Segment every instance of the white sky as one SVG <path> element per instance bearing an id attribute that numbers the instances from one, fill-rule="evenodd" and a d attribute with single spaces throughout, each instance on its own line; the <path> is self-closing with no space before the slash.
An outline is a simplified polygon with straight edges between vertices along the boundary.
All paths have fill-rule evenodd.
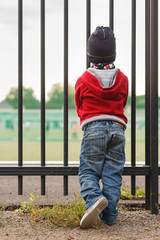
<path id="1" fill-rule="evenodd" d="M 0 101 L 4 99 L 10 88 L 18 85 L 18 0 L 0 0 L 0 31 L 1 35 L 0 40 L 0 66 L 1 88 Z M 32 87 L 35 91 L 36 97 L 40 99 L 40 0 L 23 0 L 24 18 L 23 22 L 24 24 L 23 43 L 24 48 L 23 63 L 23 85 L 26 87 Z M 63 0 L 46 0 L 46 99 L 48 92 L 54 83 L 59 82 L 63 83 L 63 8 Z M 86 9 L 86 0 L 69 0 L 69 83 L 75 84 L 78 77 L 84 72 L 86 65 Z M 128 77 L 131 85 L 131 0 L 115 0 L 115 9 L 114 30 L 116 38 L 116 45 L 117 55 L 115 63 Z M 144 94 L 145 84 L 145 70 L 144 66 L 145 60 L 145 28 L 144 24 L 145 18 L 145 10 L 144 6 L 145 0 L 139 0 L 137 3 L 137 54 L 136 90 L 137 94 Z M 91 11 L 92 15 L 91 22 L 91 33 L 95 30 L 96 26 L 109 26 L 109 0 L 91 0 L 92 6 Z"/>

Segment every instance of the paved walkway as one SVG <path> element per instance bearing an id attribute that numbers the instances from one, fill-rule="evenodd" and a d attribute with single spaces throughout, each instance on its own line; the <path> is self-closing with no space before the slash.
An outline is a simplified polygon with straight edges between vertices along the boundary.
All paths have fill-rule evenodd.
<path id="1" fill-rule="evenodd" d="M 75 194 L 79 196 L 80 190 L 80 188 L 77 176 L 70 176 L 69 179 L 69 192 L 68 196 L 64 196 L 63 193 L 63 177 L 61 176 L 52 176 L 46 177 L 46 194 L 45 196 L 41 196 L 41 188 L 40 190 L 41 184 L 40 177 L 31 176 L 23 177 L 23 195 L 19 196 L 18 193 L 18 177 L 6 176 L 0 176 L 0 206 L 5 205 L 11 206 L 12 205 L 20 205 L 21 202 L 28 201 L 30 196 L 30 193 L 35 194 L 39 196 L 35 203 L 37 204 L 44 205 L 53 205 L 55 201 L 60 201 L 65 202 L 72 201 L 74 198 Z M 136 177 L 136 185 L 140 187 L 140 189 L 144 189 L 144 185 L 145 177 L 141 176 L 137 176 L 139 177 Z M 126 185 L 130 186 L 130 176 L 124 176 L 123 179 Z M 159 194 L 160 192 L 160 176 L 159 178 Z M 127 203 L 127 202 L 128 201 L 124 200 L 120 202 Z"/>

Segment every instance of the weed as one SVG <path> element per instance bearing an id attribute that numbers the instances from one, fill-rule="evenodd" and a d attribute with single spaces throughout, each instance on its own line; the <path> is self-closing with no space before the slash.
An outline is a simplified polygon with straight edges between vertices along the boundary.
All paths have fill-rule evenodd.
<path id="1" fill-rule="evenodd" d="M 0 211 L 5 211 L 7 207 L 7 206 L 4 205 L 0 207 Z"/>
<path id="2" fill-rule="evenodd" d="M 18 209 L 18 212 L 29 213 L 31 213 L 33 209 L 33 203 L 39 196 L 34 195 L 31 193 L 30 192 L 30 196 L 29 200 L 31 201 L 21 202 L 20 209 Z"/>
<path id="3" fill-rule="evenodd" d="M 75 196 L 75 198 L 73 202 L 65 204 L 59 203 L 55 203 L 52 208 L 47 206 L 42 208 L 43 207 L 33 205 L 34 200 L 39 196 L 34 195 L 31 193 L 30 201 L 22 202 L 20 208 L 17 212 L 25 213 L 29 213 L 33 221 L 36 222 L 46 223 L 48 225 L 52 225 L 60 227 L 71 227 L 71 228 L 79 226 L 80 219 L 81 219 L 85 212 L 84 202 L 80 196 Z"/>
<path id="4" fill-rule="evenodd" d="M 125 183 L 123 180 L 123 189 L 122 187 L 121 192 L 120 199 L 130 199 L 128 200 L 133 199 L 138 199 L 136 200 L 141 199 L 145 199 L 145 190 L 140 190 L 139 186 L 136 186 L 136 193 L 135 195 L 131 195 L 131 192 L 129 188 Z"/>
<path id="5" fill-rule="evenodd" d="M 0 211 L 5 211 L 6 210 L 8 205 L 9 205 L 9 201 L 8 200 L 5 204 L 0 207 Z"/>
<path id="6" fill-rule="evenodd" d="M 59 227 L 75 227 L 79 226 L 80 219 L 81 219 L 85 211 L 84 203 L 81 197 L 75 197 L 75 200 L 72 202 L 65 205 L 61 203 L 56 203 L 52 206 L 54 207 L 45 207 L 32 212 L 32 219 L 37 222 L 41 222 L 43 221 L 51 225 L 53 224 Z"/>
<path id="7" fill-rule="evenodd" d="M 18 209 L 18 212 L 25 213 L 29 213 L 32 220 L 33 221 L 37 223 L 40 222 L 40 223 L 44 223 L 50 226 L 64 227 L 68 227 L 73 228 L 79 226 L 80 219 L 81 219 L 85 212 L 85 208 L 83 199 L 79 196 L 74 195 L 76 196 L 75 197 L 74 201 L 66 204 L 62 204 L 61 202 L 57 203 L 56 203 L 51 207 L 48 206 L 44 207 L 37 206 L 33 205 L 33 203 L 38 196 L 34 195 L 31 192 L 30 195 L 29 201 L 23 202 L 21 204 L 20 209 Z M 128 187 L 124 183 L 124 187 L 122 190 L 121 195 L 121 199 L 129 199 L 140 198 L 144 197 L 144 190 L 141 191 L 138 186 L 136 189 L 136 195 L 132 196 L 130 191 Z"/>

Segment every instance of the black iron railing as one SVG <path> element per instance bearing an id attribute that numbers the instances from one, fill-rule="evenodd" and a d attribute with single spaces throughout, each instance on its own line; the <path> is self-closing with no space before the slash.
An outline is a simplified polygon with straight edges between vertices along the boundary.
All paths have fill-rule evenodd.
<path id="1" fill-rule="evenodd" d="M 23 1 L 19 0 L 18 1 L 18 165 L 20 168 L 23 164 L 23 95 L 22 97 L 23 89 L 23 11 L 22 13 L 23 5 Z M 23 178 L 22 175 L 19 175 L 18 178 L 18 194 L 21 195 L 22 193 Z"/>
<path id="2" fill-rule="evenodd" d="M 150 147 L 147 146 L 150 146 L 150 120 L 149 122 L 150 116 L 150 73 L 150 0 L 146 0 L 145 15 L 145 58 L 145 121 L 145 163 L 146 165 L 150 165 Z M 145 186 L 146 204 L 146 209 L 150 209 L 150 175 L 145 177 Z"/>
<path id="3" fill-rule="evenodd" d="M 68 166 L 68 0 L 64 1 L 64 165 L 65 167 Z M 65 175 L 64 173 L 64 195 L 68 195 L 68 175 Z"/>
<path id="4" fill-rule="evenodd" d="M 141 175 L 145 176 L 146 204 L 146 209 L 150 209 L 152 213 L 158 214 L 158 210 L 157 206 L 158 202 L 158 175 L 160 175 L 160 167 L 158 167 L 158 0 L 153 1 L 149 0 L 145 1 L 145 54 L 145 79 L 146 83 L 145 96 L 145 139 L 145 166 L 136 166 L 136 94 L 136 0 L 132 0 L 132 7 L 131 11 L 132 15 L 132 48 L 131 52 L 132 56 L 131 71 L 132 71 L 131 84 L 132 88 L 131 93 L 131 166 L 125 167 L 123 174 L 131 176 L 131 190 L 132 194 L 135 194 L 136 176 Z M 41 176 L 41 194 L 45 195 L 45 176 L 60 176 L 64 176 L 64 195 L 68 195 L 68 175 L 78 175 L 78 167 L 72 166 L 68 166 L 68 0 L 64 0 L 64 162 L 64 166 L 56 167 L 47 167 L 45 163 L 45 0 L 41 0 L 41 167 L 23 167 L 23 131 L 22 127 L 23 113 L 23 98 L 22 94 L 23 80 L 23 0 L 18 0 L 18 80 L 19 94 L 18 117 L 18 167 L 12 166 L 4 167 L 0 167 L 0 176 L 18 176 L 18 194 L 23 194 L 23 176 Z M 86 0 L 86 42 L 90 34 L 91 18 L 91 0 Z M 109 0 L 109 23 L 111 28 L 114 29 L 114 0 Z M 89 66 L 88 59 L 86 63 L 87 68 Z"/>
<path id="5" fill-rule="evenodd" d="M 132 46 L 131 57 L 132 55 L 131 62 L 131 140 L 131 165 L 134 166 L 135 166 L 136 162 L 136 0 L 132 0 L 132 44 L 131 42 Z M 134 195 L 135 195 L 135 188 L 136 186 L 135 179 L 136 181 L 135 176 L 136 175 L 131 176 L 131 194 Z"/>
<path id="6" fill-rule="evenodd" d="M 150 182 L 151 186 L 150 190 L 151 190 L 150 194 L 151 198 L 150 208 L 152 213 L 158 213 L 157 202 L 158 204 L 158 0 L 155 0 L 150 2 L 151 11 L 150 26 L 150 36 L 151 42 L 150 47 L 151 45 L 150 54 L 151 52 L 150 59 L 150 67 L 151 65 L 150 72 L 150 121 Z"/>

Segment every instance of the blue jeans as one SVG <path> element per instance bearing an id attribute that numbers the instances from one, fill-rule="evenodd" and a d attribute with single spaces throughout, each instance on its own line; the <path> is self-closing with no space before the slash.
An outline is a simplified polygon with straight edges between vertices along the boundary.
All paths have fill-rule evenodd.
<path id="1" fill-rule="evenodd" d="M 87 209 L 96 202 L 99 198 L 103 196 L 107 198 L 108 202 L 108 206 L 104 209 L 100 215 L 102 221 L 107 224 L 114 224 L 117 216 L 118 212 L 116 208 L 120 195 L 121 186 L 122 182 L 122 174 L 125 161 L 125 154 L 124 149 L 125 143 L 124 128 L 113 121 L 96 121 L 91 123 L 90 123 L 83 128 L 84 132 L 84 135 L 82 140 L 80 158 L 80 165 L 79 170 L 78 177 L 81 187 L 81 195 L 85 201 L 85 208 Z M 100 188 L 99 181 L 101 179 L 103 187 L 102 189 Z"/>

